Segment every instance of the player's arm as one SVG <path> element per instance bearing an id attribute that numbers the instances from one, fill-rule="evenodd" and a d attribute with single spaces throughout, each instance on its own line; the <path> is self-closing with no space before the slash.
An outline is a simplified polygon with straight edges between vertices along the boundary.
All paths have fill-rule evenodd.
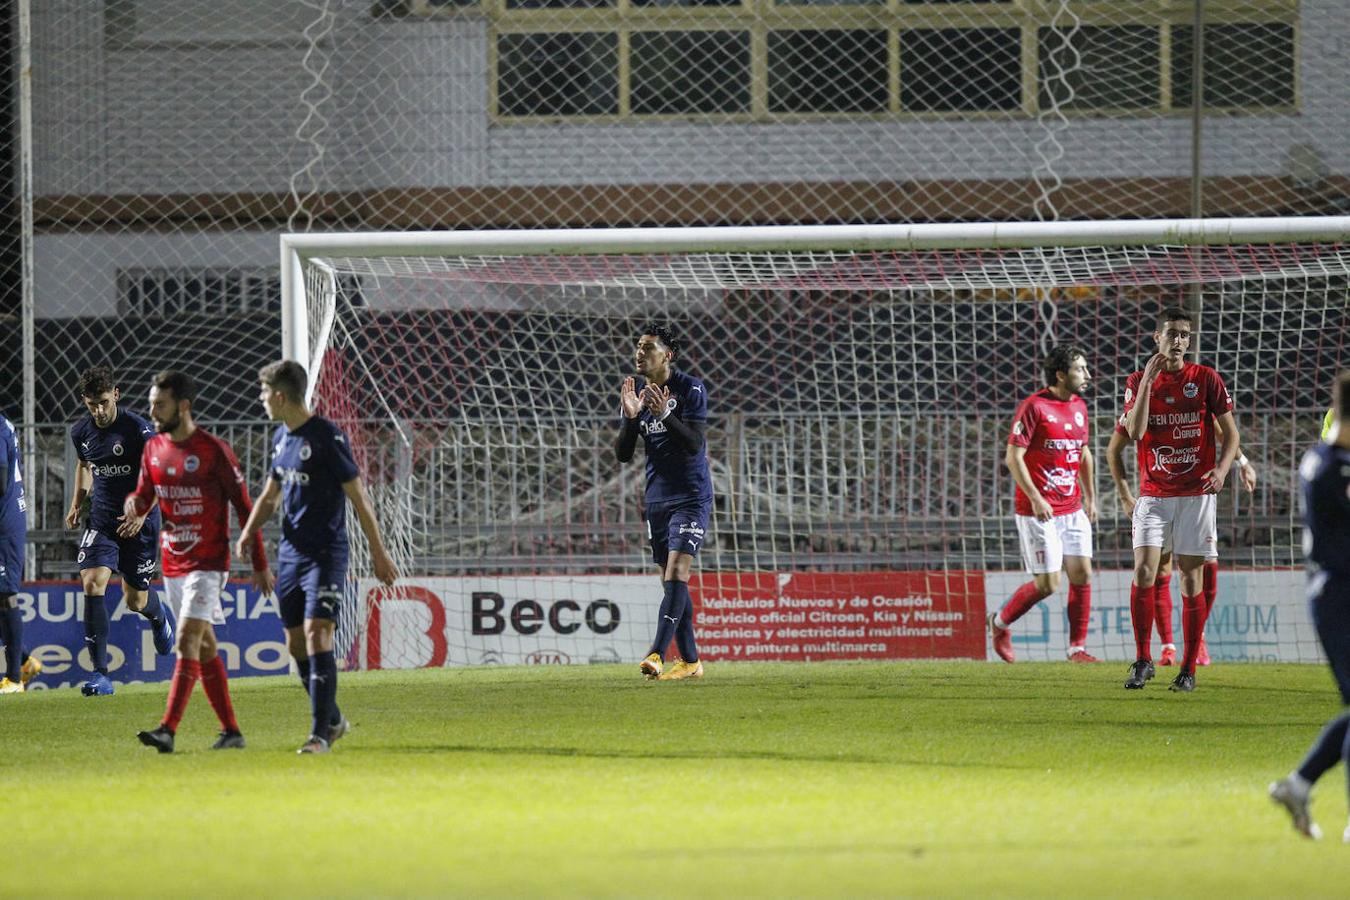
<path id="1" fill-rule="evenodd" d="M 386 552 L 368 493 L 361 478 L 357 477 L 343 484 L 343 490 L 356 512 L 360 525 L 369 545 L 375 577 L 387 586 L 391 586 L 400 575 Z"/>
<path id="2" fill-rule="evenodd" d="M 638 416 L 641 410 L 641 404 L 635 389 L 635 379 L 630 376 L 622 383 L 620 395 L 623 420 L 615 443 L 614 450 L 617 461 L 622 464 L 630 461 L 634 454 L 639 431 L 638 426 Z"/>
<path id="3" fill-rule="evenodd" d="M 140 532 L 146 518 L 157 501 L 153 482 L 150 475 L 151 469 L 149 447 L 148 443 L 143 450 L 137 486 L 124 500 L 123 514 L 119 519 L 120 524 L 117 529 L 118 535 L 125 538 L 134 537 Z"/>
<path id="4" fill-rule="evenodd" d="M 77 460 L 75 474 L 75 485 L 71 505 L 66 515 L 65 522 L 67 528 L 73 529 L 78 527 L 80 514 L 91 490 L 93 478 L 89 463 L 83 460 Z"/>
<path id="5" fill-rule="evenodd" d="M 1128 404 L 1120 423 L 1131 441 L 1138 441 L 1147 430 L 1151 391 L 1151 386 L 1166 362 L 1166 358 L 1160 353 L 1150 358 L 1143 371 L 1133 397 Z"/>
<path id="6" fill-rule="evenodd" d="M 252 514 L 252 505 L 243 476 L 233 451 L 223 441 L 219 443 L 220 452 L 216 456 L 216 476 L 224 495 L 235 510 L 237 519 L 242 528 Z M 269 568 L 260 530 L 255 530 L 248 542 L 253 573 L 252 582 L 261 593 L 270 594 L 276 581 Z"/>
<path id="7" fill-rule="evenodd" d="M 249 548 L 256 533 L 260 534 L 263 524 L 273 516 L 281 500 L 281 486 L 275 478 L 269 476 L 262 492 L 254 504 L 235 544 L 234 552 L 239 558 L 250 554 Z"/>
<path id="8" fill-rule="evenodd" d="M 1235 462 L 1238 468 L 1241 485 L 1247 493 L 1252 494 L 1257 484 L 1258 478 L 1256 468 L 1243 453 L 1239 444 Z M 1213 421 L 1218 441 L 1222 445 L 1225 432 L 1221 420 L 1214 416 Z"/>
<path id="9" fill-rule="evenodd" d="M 1084 446 L 1081 453 L 1078 480 L 1082 494 L 1084 510 L 1090 522 L 1095 523 L 1098 516 L 1098 505 L 1095 490 L 1095 467 L 1094 458 L 1090 450 Z"/>
<path id="10" fill-rule="evenodd" d="M 671 395 L 669 389 L 663 386 L 659 387 L 649 383 L 644 388 L 642 399 L 643 404 L 652 415 L 665 424 L 667 432 L 688 455 L 693 456 L 701 452 L 706 444 L 706 421 L 696 420 L 686 422 L 670 409 L 669 402 Z"/>
<path id="11" fill-rule="evenodd" d="M 1048 521 L 1053 518 L 1053 509 L 1035 486 L 1024 458 L 1027 448 L 1010 443 L 1006 446 L 1005 462 L 1016 483 L 1022 490 L 1029 500 L 1035 517 L 1041 521 Z"/>
<path id="12" fill-rule="evenodd" d="M 1214 469 L 1205 474 L 1203 481 L 1206 493 L 1216 493 L 1222 489 L 1227 476 L 1236 457 L 1239 443 L 1239 436 L 1235 418 L 1230 410 L 1215 418 L 1223 434 L 1220 458 Z"/>
<path id="13" fill-rule="evenodd" d="M 1122 508 L 1127 517 L 1132 517 L 1136 499 L 1129 486 L 1124 461 L 1124 450 L 1129 442 L 1125 434 L 1117 429 L 1113 429 L 1107 448 L 1108 467 Z"/>

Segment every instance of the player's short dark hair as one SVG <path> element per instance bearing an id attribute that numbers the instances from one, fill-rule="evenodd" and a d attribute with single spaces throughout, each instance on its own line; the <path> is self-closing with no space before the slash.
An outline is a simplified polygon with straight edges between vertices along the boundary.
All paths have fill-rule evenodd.
<path id="1" fill-rule="evenodd" d="M 292 360 L 283 360 L 268 364 L 259 370 L 259 378 L 262 384 L 281 392 L 292 402 L 303 402 L 307 387 L 307 373 L 302 365 Z"/>
<path id="2" fill-rule="evenodd" d="M 1064 344 L 1053 347 L 1045 357 L 1043 365 L 1046 386 L 1053 386 L 1057 384 L 1057 374 L 1062 371 L 1067 374 L 1074 358 L 1079 357 L 1086 359 L 1086 353 L 1080 346 Z"/>
<path id="3" fill-rule="evenodd" d="M 1163 309 L 1160 314 L 1158 322 L 1158 332 L 1164 332 L 1168 323 L 1176 321 L 1186 321 L 1192 328 L 1196 327 L 1193 315 L 1183 308 L 1176 306 L 1171 306 Z"/>
<path id="4" fill-rule="evenodd" d="M 152 386 L 162 391 L 171 391 L 176 401 L 187 400 L 190 404 L 195 402 L 197 394 L 197 385 L 194 379 L 186 373 L 176 370 L 163 370 L 156 374 L 152 381 Z"/>
<path id="5" fill-rule="evenodd" d="M 1342 427 L 1350 427 L 1345 423 L 1350 423 L 1350 370 L 1346 370 L 1339 373 L 1333 384 L 1333 402 L 1339 418 L 1342 422 Z"/>
<path id="6" fill-rule="evenodd" d="M 106 366 L 95 366 L 84 371 L 80 376 L 77 382 L 76 389 L 79 396 L 93 398 L 117 389 L 116 379 L 112 369 Z"/>
<path id="7" fill-rule="evenodd" d="M 642 326 L 639 335 L 650 335 L 656 337 L 666 348 L 672 352 L 673 358 L 678 358 L 680 350 L 679 341 L 671 327 L 666 324 L 652 322 Z"/>

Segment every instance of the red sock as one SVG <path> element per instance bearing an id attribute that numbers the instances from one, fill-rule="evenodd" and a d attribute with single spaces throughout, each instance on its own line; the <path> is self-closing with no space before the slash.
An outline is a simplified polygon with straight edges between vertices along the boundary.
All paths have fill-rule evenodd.
<path id="1" fill-rule="evenodd" d="M 1018 588 L 1000 611 L 999 617 L 1005 624 L 1009 626 L 1022 617 L 1043 598 L 1033 581 L 1024 584 Z"/>
<path id="2" fill-rule="evenodd" d="M 1070 584 L 1068 590 L 1068 597 L 1067 606 L 1069 625 L 1069 647 L 1079 647 L 1085 644 L 1089 626 L 1091 607 L 1091 584 L 1078 585 Z"/>
<path id="3" fill-rule="evenodd" d="M 1206 609 L 1203 594 L 1190 597 L 1183 596 L 1183 633 L 1185 644 L 1181 672 L 1193 675 L 1206 619 Z"/>
<path id="4" fill-rule="evenodd" d="M 166 707 L 166 711 L 161 724 L 170 730 L 176 732 L 187 706 L 196 683 L 201 676 L 201 666 L 198 661 L 180 658 L 176 664 Z"/>
<path id="5" fill-rule="evenodd" d="M 1154 625 L 1154 587 L 1142 588 L 1132 583 L 1130 594 L 1130 606 L 1136 646 L 1136 659 L 1151 660 L 1150 638 Z"/>
<path id="6" fill-rule="evenodd" d="M 1170 586 L 1171 575 L 1159 579 L 1155 582 L 1154 609 L 1157 631 L 1162 644 L 1174 644 L 1173 623 L 1173 606 Z"/>
<path id="7" fill-rule="evenodd" d="M 201 674 L 203 687 L 224 731 L 233 732 L 240 732 L 233 709 L 228 687 L 227 672 L 222 658 L 218 655 L 202 665 Z"/>
<path id="8" fill-rule="evenodd" d="M 1217 594 L 1218 560 L 1207 560 L 1203 566 L 1203 592 L 1207 618 L 1213 607 Z"/>

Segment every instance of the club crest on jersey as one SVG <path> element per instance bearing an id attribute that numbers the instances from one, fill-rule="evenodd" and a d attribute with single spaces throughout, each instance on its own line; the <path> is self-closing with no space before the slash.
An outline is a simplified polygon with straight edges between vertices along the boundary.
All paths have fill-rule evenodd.
<path id="1" fill-rule="evenodd" d="M 1198 385 L 1193 382 L 1187 382 L 1183 387 L 1183 395 L 1188 399 L 1194 399 L 1198 394 Z"/>
<path id="2" fill-rule="evenodd" d="M 112 453 L 116 456 L 120 456 L 124 454 L 124 447 L 122 443 L 118 442 L 112 446 Z"/>
<path id="3" fill-rule="evenodd" d="M 184 460 L 184 468 L 185 472 L 190 473 L 197 471 L 200 461 L 198 457 L 194 455 L 188 455 Z"/>
<path id="4" fill-rule="evenodd" d="M 1085 421 L 1084 417 L 1082 413 L 1076 411 L 1074 414 L 1074 420 L 1075 424 L 1081 427 L 1083 426 Z"/>
<path id="5" fill-rule="evenodd" d="M 299 457 L 302 461 L 310 458 L 312 454 L 312 449 L 308 441 L 303 441 L 298 453 Z"/>

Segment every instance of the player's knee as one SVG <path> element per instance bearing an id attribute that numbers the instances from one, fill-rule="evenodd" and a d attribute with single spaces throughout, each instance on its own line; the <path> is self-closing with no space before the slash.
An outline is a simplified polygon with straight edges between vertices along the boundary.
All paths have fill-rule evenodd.
<path id="1" fill-rule="evenodd" d="M 334 640 L 334 623 L 324 619 L 307 619 L 304 624 L 303 631 L 306 650 L 311 654 L 332 651 Z"/>
<path id="2" fill-rule="evenodd" d="M 18 604 L 17 595 L 12 593 L 0 594 L 0 609 L 18 609 Z"/>
<path id="3" fill-rule="evenodd" d="M 1058 572 L 1038 574 L 1034 578 L 1034 587 L 1040 599 L 1044 599 L 1052 595 L 1058 589 L 1060 582 L 1060 576 Z"/>
<path id="4" fill-rule="evenodd" d="M 129 589 L 124 589 L 124 595 L 126 604 L 129 610 L 133 612 L 139 612 L 144 609 L 148 601 L 148 592 Z"/>

